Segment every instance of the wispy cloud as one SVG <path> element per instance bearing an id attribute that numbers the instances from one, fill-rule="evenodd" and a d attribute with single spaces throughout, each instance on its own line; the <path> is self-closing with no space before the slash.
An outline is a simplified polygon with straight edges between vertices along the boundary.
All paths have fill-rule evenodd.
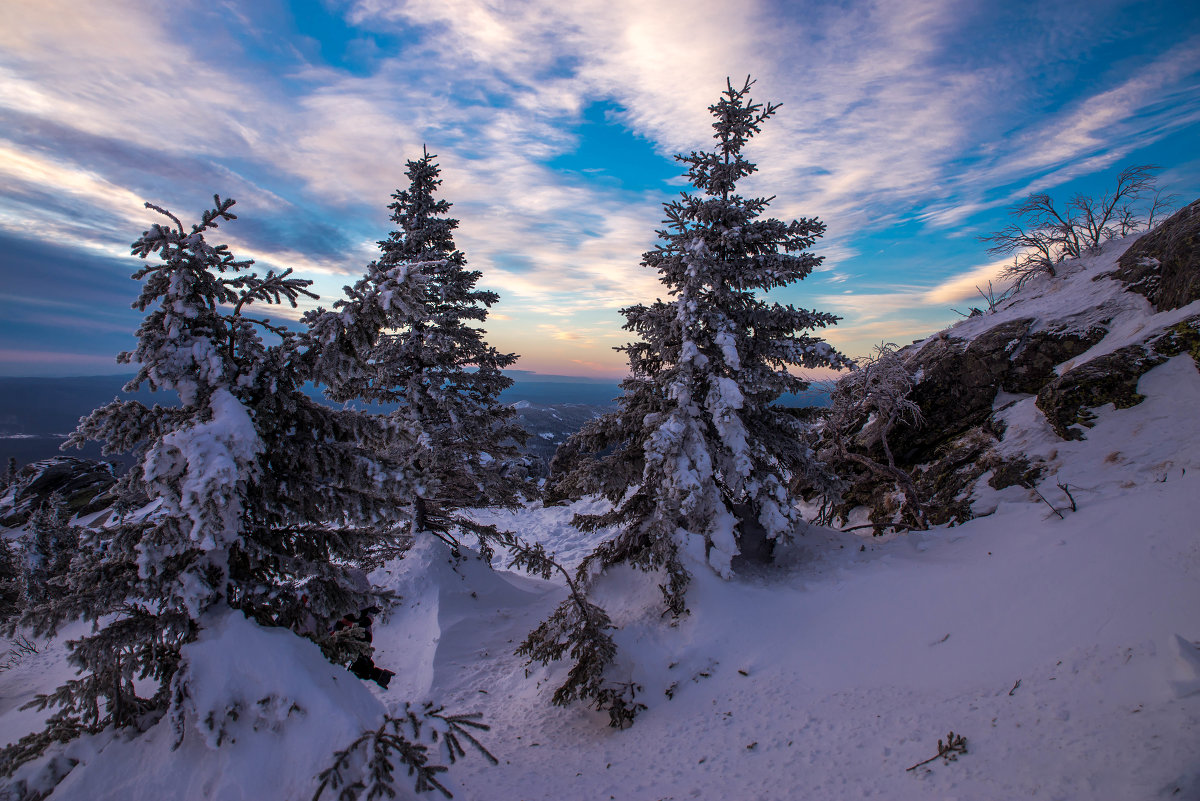
<path id="1" fill-rule="evenodd" d="M 942 283 L 925 292 L 921 297 L 924 303 L 932 305 L 944 305 L 961 302 L 970 299 L 980 300 L 980 293 L 986 291 L 991 284 L 998 294 L 1004 288 L 1001 276 L 1003 270 L 1011 264 L 1010 260 L 1003 259 L 973 268 Z"/>
<path id="2" fill-rule="evenodd" d="M 886 3 L 746 2 L 733 11 L 718 0 L 581 0 L 577 2 L 468 0 L 361 0 L 325 6 L 362 32 L 391 33 L 401 46 L 362 51 L 368 69 L 352 72 L 315 60 L 306 44 L 278 41 L 254 7 L 186 1 L 166 9 L 144 0 L 111 0 L 102 13 L 83 14 L 68 0 L 11 0 L 0 33 L 0 228 L 26 236 L 54 237 L 108 255 L 122 253 L 150 218 L 143 199 L 195 214 L 214 190 L 238 196 L 245 220 L 220 231 L 239 254 L 315 277 L 326 302 L 375 255 L 374 242 L 388 233 L 386 203 L 404 179 L 404 162 L 428 143 L 443 164 L 443 193 L 462 222 L 457 240 L 488 286 L 503 294 L 493 330 L 514 342 L 529 320 L 550 321 L 560 333 L 556 358 L 605 365 L 615 356 L 597 351 L 624 340 L 618 308 L 662 296 L 663 288 L 639 263 L 660 222 L 662 195 L 617 187 L 556 169 L 552 159 L 575 150 L 582 112 L 595 102 L 612 103 L 619 120 L 663 156 L 711 145 L 708 111 L 728 77 L 757 76 L 756 97 L 785 104 L 748 153 L 762 167 L 745 188 L 777 196 L 771 212 L 778 217 L 819 216 L 829 224 L 816 299 L 847 318 L 830 339 L 913 329 L 973 294 L 993 266 L 967 267 L 948 279 L 896 290 L 837 293 L 859 285 L 863 233 L 898 224 L 942 230 L 961 227 L 1020 196 L 1104 167 L 1200 119 L 1200 36 L 1156 32 L 1163 46 L 1121 55 L 1120 64 L 1103 65 L 1098 30 L 1112 42 L 1159 12 L 1116 3 L 965 5 L 955 0 Z M 999 32 L 1022 30 L 1020 42 Z"/>

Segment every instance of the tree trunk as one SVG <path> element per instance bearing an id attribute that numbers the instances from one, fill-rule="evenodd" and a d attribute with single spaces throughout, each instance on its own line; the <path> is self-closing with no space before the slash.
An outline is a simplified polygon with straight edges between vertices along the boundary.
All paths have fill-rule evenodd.
<path id="1" fill-rule="evenodd" d="M 758 511 L 751 502 L 732 505 L 731 510 L 738 519 L 738 528 L 737 541 L 740 553 L 733 558 L 731 565 L 736 572 L 744 566 L 769 564 L 773 562 L 775 541 L 767 536 L 766 530 L 758 520 Z"/>

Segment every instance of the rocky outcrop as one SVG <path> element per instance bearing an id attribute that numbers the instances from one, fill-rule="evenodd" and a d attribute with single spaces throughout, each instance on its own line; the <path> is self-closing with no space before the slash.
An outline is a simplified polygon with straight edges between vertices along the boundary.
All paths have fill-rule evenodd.
<path id="1" fill-rule="evenodd" d="M 1073 368 L 1044 387 L 1038 394 L 1036 403 L 1055 432 L 1064 439 L 1082 439 L 1084 434 L 1075 425 L 1090 427 L 1095 416 L 1089 409 L 1111 403 L 1117 408 L 1128 408 L 1141 402 L 1145 398 L 1137 392 L 1137 384 L 1142 374 L 1166 360 L 1138 345 L 1130 345 Z"/>
<path id="2" fill-rule="evenodd" d="M 927 463 L 939 447 L 986 423 L 992 413 L 995 400 L 999 392 L 1034 394 L 1055 377 L 1056 366 L 1085 352 L 1104 337 L 1107 329 L 1097 324 L 1082 332 L 1052 329 L 1033 332 L 1034 318 L 1023 318 L 999 324 L 968 342 L 946 335 L 930 340 L 908 361 L 910 368 L 920 373 L 921 379 L 910 396 L 921 408 L 925 423 L 919 428 L 902 429 L 896 433 L 893 448 L 901 460 L 909 464 Z"/>
<path id="3" fill-rule="evenodd" d="M 1129 285 L 1130 290 L 1146 296 L 1159 312 L 1179 308 L 1200 298 L 1200 200 L 1196 200 L 1170 217 L 1159 226 L 1136 241 L 1118 260 L 1119 269 L 1110 275 Z"/>
<path id="4" fill-rule="evenodd" d="M 1112 403 L 1115 408 L 1130 408 L 1145 399 L 1136 389 L 1142 375 L 1168 358 L 1185 353 L 1190 354 L 1200 370 L 1200 315 L 1196 315 L 1151 336 L 1143 343 L 1129 345 L 1076 366 L 1049 382 L 1038 392 L 1036 404 L 1057 434 L 1065 439 L 1081 439 L 1083 434 L 1077 426 L 1089 427 L 1095 416 L 1090 409 Z"/>
<path id="5" fill-rule="evenodd" d="M 32 513 L 54 494 L 60 496 L 71 514 L 85 514 L 105 508 L 115 500 L 108 494 L 116 482 L 112 466 L 107 463 L 72 457 L 60 456 L 26 465 L 19 470 L 12 485 L 5 490 L 0 498 L 0 525 L 11 527 L 23 525 Z"/>
<path id="6" fill-rule="evenodd" d="M 1137 385 L 1147 371 L 1182 353 L 1190 356 L 1200 370 L 1200 314 L 1171 313 L 1200 299 L 1200 199 L 1127 248 L 1118 258 L 1115 243 L 1063 268 L 1058 276 L 1030 285 L 989 314 L 977 316 L 898 352 L 916 381 L 907 397 L 920 407 L 923 426 L 898 426 L 888 435 L 897 466 L 913 479 L 908 489 L 882 475 L 847 464 L 838 467 L 847 484 L 836 506 L 821 508 L 825 520 L 860 520 L 863 509 L 876 533 L 962 521 L 972 516 L 971 497 L 982 477 L 996 490 L 1012 486 L 1035 487 L 1047 466 L 1014 455 L 1004 442 L 1006 407 L 1031 398 L 1057 436 L 1070 440 L 1084 439 L 1100 407 L 1129 408 L 1145 400 Z M 881 463 L 887 460 L 879 444 L 854 443 L 860 455 Z M 1153 311 L 1121 289 L 1145 295 L 1157 311 Z M 1001 392 L 1013 396 L 1000 405 Z M 1121 283 L 1095 283 L 1107 278 Z"/>

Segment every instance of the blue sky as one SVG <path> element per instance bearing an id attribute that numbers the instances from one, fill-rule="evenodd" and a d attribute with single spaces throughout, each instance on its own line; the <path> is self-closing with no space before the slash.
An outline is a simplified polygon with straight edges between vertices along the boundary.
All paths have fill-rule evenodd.
<path id="1" fill-rule="evenodd" d="M 1200 196 L 1200 5 L 1178 2 L 764 2 L 407 0 L 203 2 L 0 0 L 0 375 L 73 375 L 125 371 L 112 357 L 130 345 L 138 319 L 128 246 L 153 218 L 147 199 L 193 221 L 214 193 L 237 198 L 240 220 L 220 230 L 237 254 L 311 278 L 327 306 L 360 274 L 389 228 L 386 205 L 424 143 L 441 160 L 444 196 L 462 222 L 457 243 L 501 300 L 486 324 L 490 343 L 523 356 L 517 367 L 547 373 L 614 376 L 624 372 L 620 307 L 663 294 L 639 256 L 654 244 L 663 202 L 685 187 L 671 154 L 711 146 L 708 111 L 728 77 L 755 76 L 755 98 L 784 104 L 747 153 L 761 168 L 744 190 L 774 197 L 772 217 L 817 216 L 828 224 L 822 271 L 775 296 L 844 317 L 827 338 L 853 356 L 882 341 L 908 342 L 949 324 L 999 266 L 976 237 L 1003 226 L 1006 207 L 1033 190 L 1060 197 L 1102 191 L 1123 165 L 1162 164 L 1160 183 L 1188 201 Z"/>

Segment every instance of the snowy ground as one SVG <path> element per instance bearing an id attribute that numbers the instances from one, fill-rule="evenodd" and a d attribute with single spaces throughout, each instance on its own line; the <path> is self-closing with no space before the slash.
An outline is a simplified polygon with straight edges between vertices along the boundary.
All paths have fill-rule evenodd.
<path id="1" fill-rule="evenodd" d="M 1019 487 L 992 494 L 996 512 L 962 526 L 899 538 L 885 544 L 822 530 L 811 531 L 785 565 L 753 580 L 724 583 L 700 569 L 689 599 L 693 614 L 676 628 L 643 608 L 657 609 L 653 584 L 635 574 L 609 577 L 605 602 L 622 625 L 623 678 L 639 682 L 650 707 L 627 732 L 608 729 L 600 713 L 546 705 L 558 673 L 535 668 L 528 681 L 511 649 L 551 602 L 534 591 L 522 605 L 494 611 L 452 582 L 441 582 L 442 623 L 427 692 L 455 707 L 483 711 L 501 768 L 473 763 L 457 773 L 463 797 L 494 799 L 803 799 L 1200 798 L 1200 662 L 1193 642 L 1200 639 L 1200 451 L 1200 422 L 1190 410 L 1200 407 L 1200 375 L 1185 356 L 1148 372 L 1138 387 L 1149 399 L 1133 409 L 1104 411 L 1085 441 L 1065 443 L 1054 438 L 1028 398 L 1007 410 L 1013 446 L 1046 450 L 1079 502 L 1074 514 L 1051 480 L 1042 489 L 1065 519 Z M 568 562 L 584 547 L 567 524 L 568 509 L 515 514 L 510 523 L 528 537 L 564 545 Z M 938 760 L 914 772 L 905 769 L 931 756 L 950 730 L 968 737 L 968 753 L 949 765 Z M 385 635 L 380 639 L 381 661 L 401 658 Z"/>
<path id="2" fill-rule="evenodd" d="M 975 509 L 995 512 L 960 526 L 880 540 L 815 528 L 763 574 L 724 583 L 699 565 L 688 599 L 692 614 L 676 624 L 662 616 L 653 577 L 622 571 L 602 578 L 598 598 L 621 626 L 616 680 L 639 682 L 647 709 L 626 732 L 606 727 L 607 716 L 579 706 L 563 709 L 548 704 L 563 667 L 526 667 L 512 650 L 564 595 L 563 587 L 465 561 L 453 567 L 437 547 L 427 544 L 372 576 L 405 598 L 376 629 L 377 662 L 399 672 L 386 692 L 324 662 L 313 646 L 282 631 L 262 631 L 244 621 L 226 621 L 194 645 L 194 668 L 244 698 L 250 713 L 229 724 L 236 742 L 212 749 L 212 732 L 194 723 L 178 751 L 166 724 L 135 741 L 83 740 L 67 753 L 80 762 L 52 798 L 107 799 L 286 799 L 311 797 L 316 774 L 355 733 L 407 701 L 434 700 L 457 712 L 479 712 L 492 728 L 483 738 L 501 764 L 470 758 L 454 766 L 445 780 L 457 798 L 494 800 L 827 799 L 1200 799 L 1200 442 L 1200 375 L 1186 355 L 1153 368 L 1138 384 L 1147 401 L 1131 409 L 1104 408 L 1082 442 L 1055 438 L 1030 397 L 1007 396 L 1005 451 L 1041 457 L 1055 472 L 1040 489 L 1063 516 L 1018 486 L 984 493 Z M 52 643 L 0 673 L 0 730 L 6 743 L 40 726 L 41 714 L 18 707 L 69 676 L 61 643 Z M 568 525 L 581 505 L 483 515 L 577 563 L 595 543 Z M 931 756 L 950 730 L 967 737 L 967 755 L 906 770 Z M 1112 295 L 1118 323 L 1142 315 L 1141 298 Z M 1069 485 L 1079 508 L 1072 512 L 1056 481 Z"/>

